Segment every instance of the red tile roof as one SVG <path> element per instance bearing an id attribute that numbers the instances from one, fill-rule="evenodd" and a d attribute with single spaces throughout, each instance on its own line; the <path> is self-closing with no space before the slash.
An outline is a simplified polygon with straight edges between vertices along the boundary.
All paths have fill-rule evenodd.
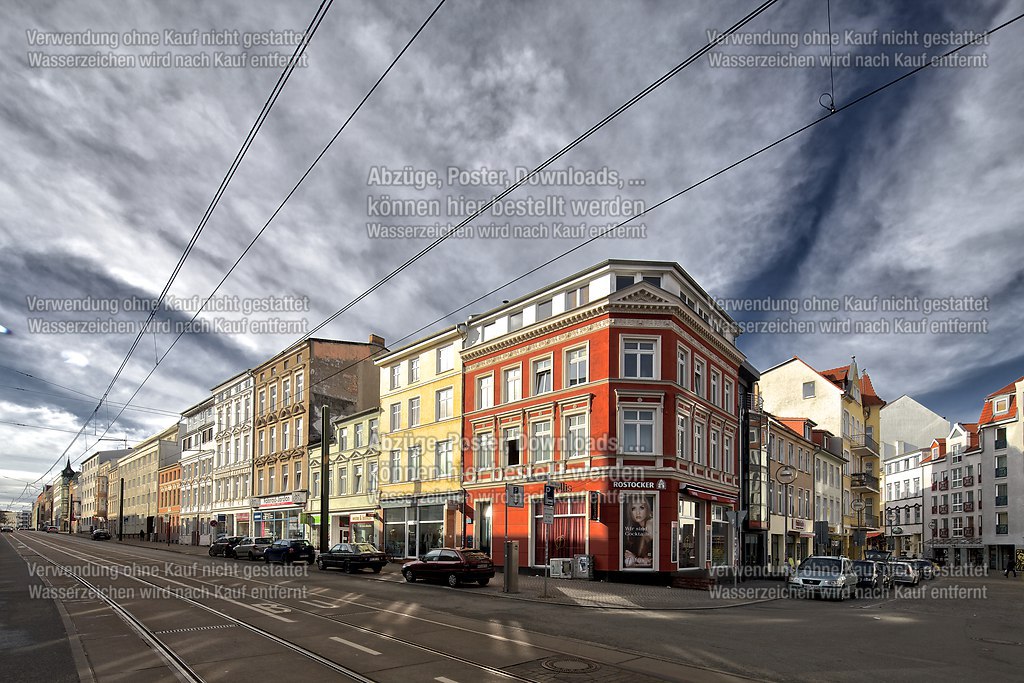
<path id="1" fill-rule="evenodd" d="M 861 401 L 863 405 L 872 405 L 883 406 L 887 403 L 877 395 L 874 389 L 869 376 L 866 372 L 861 377 Z"/>
<path id="2" fill-rule="evenodd" d="M 850 366 L 848 365 L 847 365 L 818 372 L 824 377 L 835 384 L 840 388 L 844 388 Z"/>
<path id="3" fill-rule="evenodd" d="M 1002 413 L 994 414 L 995 399 L 991 397 L 987 398 L 977 425 L 981 426 L 1009 419 L 1014 419 L 1017 417 L 1016 400 L 1016 394 L 1010 397 L 1007 410 Z M 1000 396 L 999 391 L 993 396 Z"/>
<path id="4" fill-rule="evenodd" d="M 985 398 L 989 399 L 1004 395 L 1015 393 L 1017 384 L 1024 380 L 1024 377 L 1021 377 L 1016 380 L 996 391 L 990 394 Z"/>

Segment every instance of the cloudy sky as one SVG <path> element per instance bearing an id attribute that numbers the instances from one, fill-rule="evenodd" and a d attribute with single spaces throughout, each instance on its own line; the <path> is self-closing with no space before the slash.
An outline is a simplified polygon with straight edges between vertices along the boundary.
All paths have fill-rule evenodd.
<path id="1" fill-rule="evenodd" d="M 502 189 L 517 167 L 534 167 L 752 10 L 751 2 L 447 1 L 219 291 L 223 310 L 201 315 L 205 328 L 183 336 L 116 423 L 108 425 L 121 406 L 107 405 L 72 444 L 132 343 L 145 314 L 124 304 L 158 296 L 279 75 L 275 59 L 290 55 L 319 2 L 57 2 L 5 3 L 1 9 L 0 146 L 0 337 L 0 503 L 6 504 L 67 452 L 73 461 L 118 442 L 96 442 L 100 433 L 134 442 L 175 421 L 174 414 L 202 399 L 214 385 L 272 355 L 332 314 L 430 242 L 393 228 L 455 223 L 467 215 L 458 200 L 484 200 Z M 927 69 L 644 216 L 629 236 L 598 240 L 449 319 L 450 323 L 612 256 L 677 261 L 741 320 L 789 325 L 779 334 L 753 329 L 741 337 L 740 348 L 762 370 L 796 354 L 821 369 L 846 363 L 854 353 L 884 399 L 909 394 L 952 420 L 976 420 L 983 396 L 1024 373 L 1018 324 L 1024 314 L 1024 277 L 1019 264 L 1024 206 L 1024 130 L 1020 125 L 1024 31 L 1022 20 L 963 52 L 962 63 Z M 614 202 L 588 216 L 574 199 L 639 200 L 649 206 L 825 115 L 818 97 L 830 91 L 839 108 L 953 45 L 1024 12 L 1024 2 L 832 2 L 835 66 L 829 74 L 826 5 L 818 0 L 781 1 L 744 28 L 742 39 L 683 70 L 551 167 L 609 171 L 620 185 L 530 185 L 509 196 L 541 205 L 537 216 L 488 215 L 473 225 L 531 229 L 512 237 L 482 235 L 448 240 L 318 334 L 360 341 L 377 332 L 393 343 L 582 241 L 554 233 L 556 224 L 602 226 L 630 218 Z M 157 318 L 171 329 L 192 317 L 189 297 L 206 297 L 436 3 L 362 1 L 332 6 L 170 291 L 177 305 Z M 165 327 L 146 335 L 110 395 L 111 402 L 127 402 L 176 337 Z M 967 328 L 917 331 L 898 320 L 969 321 Z M 274 296 L 300 310 L 245 315 L 242 305 L 270 303 Z M 120 331 L 67 330 L 54 322 L 97 321 L 124 325 Z M 813 324 L 833 319 L 877 326 L 853 332 Z M 810 296 L 839 304 L 833 313 L 807 311 Z M 496 177 L 449 177 L 451 169 L 495 171 Z M 69 300 L 89 311 L 38 310 Z M 396 184 L 429 178 L 436 171 L 439 186 Z M 881 311 L 893 297 L 912 310 Z M 929 310 L 932 303 L 982 310 Z M 387 176 L 409 167 L 411 178 Z"/>

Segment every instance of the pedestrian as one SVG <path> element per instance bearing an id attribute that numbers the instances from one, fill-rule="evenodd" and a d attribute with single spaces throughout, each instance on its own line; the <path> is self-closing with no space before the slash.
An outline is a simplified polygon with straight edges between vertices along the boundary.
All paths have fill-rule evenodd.
<path id="1" fill-rule="evenodd" d="M 1008 577 L 1010 572 L 1012 571 L 1015 578 L 1017 577 L 1016 563 L 1015 558 L 1011 555 L 1007 561 L 1006 568 L 1004 572 L 1004 576 Z"/>

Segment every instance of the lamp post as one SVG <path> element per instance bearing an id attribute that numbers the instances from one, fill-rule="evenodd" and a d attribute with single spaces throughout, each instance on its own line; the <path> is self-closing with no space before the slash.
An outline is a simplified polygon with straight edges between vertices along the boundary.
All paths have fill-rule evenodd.
<path id="1" fill-rule="evenodd" d="M 859 496 L 858 499 L 853 501 L 851 504 L 852 509 L 856 511 L 858 516 L 858 526 L 855 532 L 856 536 L 856 542 L 860 549 L 860 559 L 864 560 L 864 547 L 865 539 L 862 521 L 862 513 L 865 507 L 865 504 Z"/>
<path id="2" fill-rule="evenodd" d="M 775 473 L 775 480 L 783 487 L 784 495 L 784 512 L 785 518 L 783 540 L 783 560 L 788 571 L 789 564 L 789 544 L 788 540 L 789 532 L 789 518 L 790 496 L 789 485 L 797 478 L 797 473 L 795 469 L 787 465 L 778 468 Z"/>

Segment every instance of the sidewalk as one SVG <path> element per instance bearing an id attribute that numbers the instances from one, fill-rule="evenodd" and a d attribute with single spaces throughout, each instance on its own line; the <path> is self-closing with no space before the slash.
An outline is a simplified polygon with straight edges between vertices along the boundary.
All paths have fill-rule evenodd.
<path id="1" fill-rule="evenodd" d="M 784 597 L 785 583 L 778 581 L 748 581 L 741 583 L 734 589 L 730 582 L 711 591 L 704 591 L 657 586 L 582 580 L 548 579 L 546 597 L 544 593 L 544 578 L 540 576 L 519 575 L 519 592 L 515 594 L 502 593 L 503 579 L 500 571 L 487 587 L 467 586 L 461 590 L 491 597 L 587 608 L 658 610 L 706 610 L 727 608 L 767 602 Z M 146 542 L 127 539 L 121 542 L 110 540 L 121 545 L 163 550 L 188 555 L 208 555 L 208 547 Z M 378 575 L 365 572 L 358 576 L 367 579 L 396 583 L 405 583 L 401 573 L 401 562 L 392 562 Z M 445 586 L 417 582 L 417 586 L 438 590 L 452 590 Z M 340 571 L 333 570 L 328 573 L 344 576 Z"/>

